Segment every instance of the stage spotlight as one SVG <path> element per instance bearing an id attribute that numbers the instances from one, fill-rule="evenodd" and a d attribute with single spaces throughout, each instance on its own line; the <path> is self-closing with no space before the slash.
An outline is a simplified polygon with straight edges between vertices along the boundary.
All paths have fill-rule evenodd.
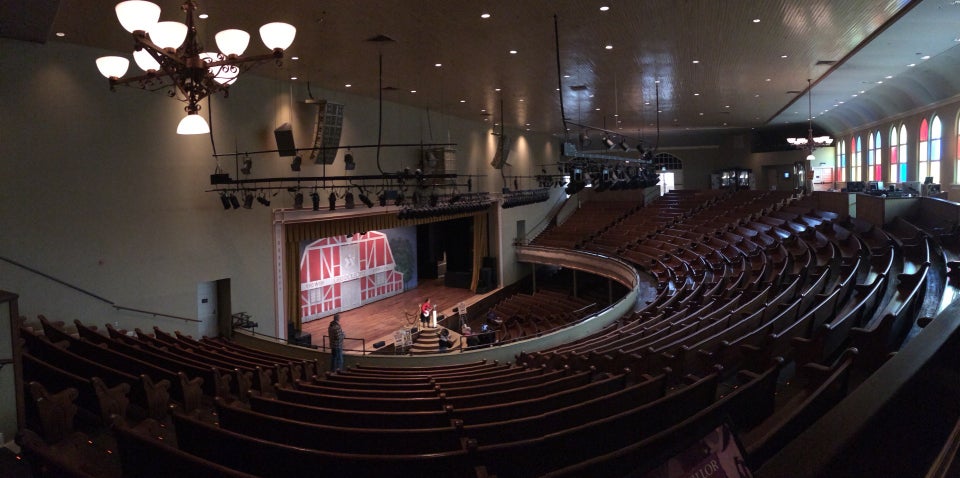
<path id="1" fill-rule="evenodd" d="M 345 154 L 344 159 L 345 170 L 353 170 L 356 168 L 356 164 L 354 158 L 352 154 L 348 152 L 348 153 Z"/>
<path id="2" fill-rule="evenodd" d="M 618 144 L 618 146 L 621 150 L 625 152 L 630 150 L 630 146 L 627 144 L 625 139 L 622 139 Z"/>
<path id="3" fill-rule="evenodd" d="M 228 196 L 230 204 L 234 210 L 240 208 L 240 203 L 238 199 L 235 194 L 232 193 Z"/>
<path id="4" fill-rule="evenodd" d="M 353 209 L 355 208 L 355 204 L 354 197 L 353 193 L 348 190 L 347 190 L 344 195 L 345 205 L 346 209 Z"/>
<path id="5" fill-rule="evenodd" d="M 291 170 L 295 172 L 299 172 L 301 169 L 302 160 L 301 156 L 297 155 L 293 159 L 290 165 Z"/>
<path id="6" fill-rule="evenodd" d="M 269 199 L 267 199 L 265 195 L 262 194 L 257 197 L 257 202 L 266 207 L 269 207 L 271 203 Z"/>
<path id="7" fill-rule="evenodd" d="M 363 193 L 359 193 L 359 198 L 362 203 L 369 208 L 371 208 L 375 205 L 373 203 L 367 195 Z"/>
<path id="8" fill-rule="evenodd" d="M 223 209 L 227 210 L 231 208 L 231 204 L 229 199 L 225 192 L 221 192 L 220 196 L 221 204 L 222 202 Z"/>
<path id="9" fill-rule="evenodd" d="M 381 207 L 385 207 L 387 203 L 387 199 L 386 194 L 385 192 L 380 192 L 378 195 L 378 200 L 379 204 Z"/>
<path id="10" fill-rule="evenodd" d="M 602 139 L 602 143 L 606 146 L 608 150 L 613 148 L 616 144 L 608 137 L 604 136 Z"/>
<path id="11" fill-rule="evenodd" d="M 243 208 L 247 209 L 251 209 L 254 199 L 254 195 L 250 192 L 248 192 L 244 195 Z"/>
<path id="12" fill-rule="evenodd" d="M 454 204 L 461 200 L 462 196 L 459 194 L 455 194 L 449 198 L 448 204 Z"/>
<path id="13" fill-rule="evenodd" d="M 335 192 L 331 191 L 331 192 L 328 197 L 329 209 L 330 210 L 332 211 L 336 209 L 336 204 L 337 196 Z"/>
<path id="14" fill-rule="evenodd" d="M 401 206 L 403 205 L 405 200 L 405 196 L 403 192 L 401 191 L 400 193 L 399 191 L 394 202 L 395 207 L 396 206 Z"/>
<path id="15" fill-rule="evenodd" d="M 242 166 L 240 172 L 245 175 L 250 175 L 252 168 L 252 160 L 249 156 L 245 156 L 242 162 Z"/>
<path id="16" fill-rule="evenodd" d="M 297 192 L 294 196 L 294 208 L 297 209 L 302 209 L 303 207 L 304 200 L 303 193 L 299 192 Z"/>
<path id="17" fill-rule="evenodd" d="M 439 202 L 439 197 L 435 192 L 431 192 L 429 196 L 429 205 L 432 207 L 437 207 L 437 206 Z"/>
<path id="18" fill-rule="evenodd" d="M 310 194 L 310 196 L 312 204 L 312 210 L 316 211 L 319 210 L 320 202 L 320 198 L 319 194 L 315 191 L 314 192 Z"/>

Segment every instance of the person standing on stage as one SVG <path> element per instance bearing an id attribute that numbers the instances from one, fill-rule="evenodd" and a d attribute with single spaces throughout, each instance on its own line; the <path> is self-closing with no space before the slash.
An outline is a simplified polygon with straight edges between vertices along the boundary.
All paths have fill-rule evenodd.
<path id="1" fill-rule="evenodd" d="M 421 312 L 420 319 L 422 328 L 426 328 L 430 321 L 430 315 L 433 309 L 433 308 L 428 297 L 425 302 L 421 306 Z"/>
<path id="2" fill-rule="evenodd" d="M 343 353 L 344 333 L 339 322 L 340 316 L 337 312 L 334 316 L 328 328 L 328 335 L 330 339 L 331 349 L 331 371 L 336 372 L 343 368 Z"/>

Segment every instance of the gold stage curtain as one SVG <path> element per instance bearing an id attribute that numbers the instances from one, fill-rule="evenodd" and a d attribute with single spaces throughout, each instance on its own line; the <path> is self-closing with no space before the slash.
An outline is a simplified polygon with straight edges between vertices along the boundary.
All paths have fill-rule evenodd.
<path id="1" fill-rule="evenodd" d="M 480 270 L 482 266 L 482 259 L 488 254 L 487 235 L 488 219 L 486 211 L 474 214 L 473 243 L 473 252 L 474 250 L 472 277 L 470 290 L 476 293 L 479 283 Z"/>

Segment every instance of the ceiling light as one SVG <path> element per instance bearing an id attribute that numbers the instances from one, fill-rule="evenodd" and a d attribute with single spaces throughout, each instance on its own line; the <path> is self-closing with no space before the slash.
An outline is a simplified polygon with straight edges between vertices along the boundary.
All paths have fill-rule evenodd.
<path id="1" fill-rule="evenodd" d="M 297 61 L 301 58 L 298 56 L 292 56 L 290 59 L 293 61 Z"/>
<path id="2" fill-rule="evenodd" d="M 760 23 L 760 18 L 755 18 L 751 21 L 754 23 Z"/>
<path id="3" fill-rule="evenodd" d="M 410 90 L 410 93 L 413 94 L 417 93 L 417 90 Z"/>
<path id="4" fill-rule="evenodd" d="M 611 8 L 608 6 L 602 6 L 598 9 L 601 11 L 605 12 L 609 10 Z"/>
<path id="5" fill-rule="evenodd" d="M 481 16 L 482 19 L 487 19 L 491 17 L 491 14 L 487 13 L 482 13 Z"/>
<path id="6" fill-rule="evenodd" d="M 66 33 L 62 32 L 57 32 L 54 34 L 58 37 L 62 37 L 61 38 L 66 36 Z"/>
<path id="7" fill-rule="evenodd" d="M 257 202 L 266 207 L 269 207 L 271 203 L 269 199 L 264 195 L 262 193 L 256 198 Z"/>
<path id="8" fill-rule="evenodd" d="M 352 84 L 348 83 L 344 85 L 347 88 L 351 88 L 352 86 Z"/>
<path id="9" fill-rule="evenodd" d="M 612 149 L 615 145 L 615 143 L 608 137 L 604 136 L 602 139 L 602 143 L 608 148 L 606 149 Z"/>
<path id="10" fill-rule="evenodd" d="M 889 75 L 884 78 L 886 79 L 891 79 L 894 77 L 891 75 Z"/>
<path id="11" fill-rule="evenodd" d="M 435 63 L 435 65 L 433 66 L 438 67 L 442 67 L 442 64 L 440 63 Z"/>
<path id="12" fill-rule="evenodd" d="M 243 206 L 242 207 L 246 209 L 251 209 L 254 199 L 254 195 L 250 192 L 246 192 L 244 196 Z"/>
<path id="13" fill-rule="evenodd" d="M 509 50 L 509 53 L 513 55 L 517 54 L 517 50 Z"/>
<path id="14" fill-rule="evenodd" d="M 693 93 L 694 96 L 698 96 L 701 94 L 694 92 L 696 93 Z"/>
<path id="15" fill-rule="evenodd" d="M 908 64 L 907 67 L 914 67 L 917 65 L 914 63 L 910 63 L 912 64 Z"/>
<path id="16" fill-rule="evenodd" d="M 209 18 L 209 14 L 205 13 L 202 13 L 198 15 L 198 18 L 203 19 L 207 19 Z"/>
<path id="17" fill-rule="evenodd" d="M 467 101 L 462 99 L 458 101 L 461 103 L 465 103 Z"/>
<path id="18" fill-rule="evenodd" d="M 931 56 L 929 55 L 923 55 L 925 56 L 921 56 L 921 60 L 927 60 L 931 58 Z"/>
<path id="19" fill-rule="evenodd" d="M 311 200 L 312 210 L 317 211 L 319 210 L 320 202 L 320 197 L 317 191 L 315 189 L 310 195 Z"/>
<path id="20" fill-rule="evenodd" d="M 603 47 L 607 50 L 612 50 L 613 48 L 613 46 L 609 44 L 608 44 Z"/>
<path id="21" fill-rule="evenodd" d="M 698 64 L 701 62 L 698 60 L 692 60 L 692 63 L 694 64 Z"/>
<path id="22" fill-rule="evenodd" d="M 784 55 L 786 54 L 779 56 L 783 59 L 789 58 L 788 57 L 788 55 Z"/>
<path id="23" fill-rule="evenodd" d="M 178 126 L 178 133 L 187 134 L 210 131 L 206 121 L 198 115 L 201 100 L 213 94 L 226 91 L 240 70 L 268 60 L 279 61 L 294 39 L 296 28 L 286 23 L 268 23 L 260 28 L 261 39 L 271 53 L 246 57 L 241 57 L 250 35 L 239 30 L 224 30 L 215 36 L 220 53 L 204 52 L 198 41 L 194 20 L 196 5 L 192 2 L 183 3 L 187 23 L 159 22 L 160 7 L 150 1 L 130 0 L 118 3 L 114 9 L 122 27 L 132 34 L 136 50 L 146 50 L 158 65 L 157 71 L 133 77 L 122 78 L 126 73 L 126 64 L 121 71 L 119 57 L 105 57 L 107 65 L 101 65 L 101 58 L 96 61 L 103 75 L 108 78 L 111 89 L 118 85 L 129 85 L 152 91 L 167 86 L 176 88 L 185 102 L 187 115 Z"/>
<path id="24" fill-rule="evenodd" d="M 299 172 L 301 170 L 302 158 L 302 157 L 298 155 L 296 156 L 295 156 L 291 162 L 290 166 L 291 170 L 295 172 Z"/>
<path id="25" fill-rule="evenodd" d="M 233 209 L 239 209 L 241 206 L 239 201 L 235 194 L 231 193 L 228 197 L 228 200 L 230 204 Z"/>
<path id="26" fill-rule="evenodd" d="M 787 142 L 795 147 L 803 149 L 808 153 L 806 159 L 811 161 L 815 159 L 813 152 L 817 147 L 832 145 L 833 139 L 828 136 L 813 137 L 812 121 L 813 117 L 812 112 L 812 84 L 810 79 L 808 79 L 808 87 L 807 91 L 808 103 L 808 136 L 805 138 L 794 138 L 796 137 L 787 138 Z"/>
<path id="27" fill-rule="evenodd" d="M 770 82 L 771 80 L 771 78 L 766 78 L 765 80 L 766 82 Z"/>
<path id="28" fill-rule="evenodd" d="M 304 200 L 303 193 L 297 191 L 294 196 L 294 208 L 297 209 L 302 209 Z"/>

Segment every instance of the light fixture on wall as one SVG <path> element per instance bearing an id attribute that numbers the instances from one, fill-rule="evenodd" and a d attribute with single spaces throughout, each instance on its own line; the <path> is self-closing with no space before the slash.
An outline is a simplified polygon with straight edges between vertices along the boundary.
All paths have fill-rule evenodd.
<path id="1" fill-rule="evenodd" d="M 291 46 L 297 29 L 286 23 L 268 23 L 260 27 L 261 38 L 271 53 L 241 57 L 248 44 L 250 35 L 242 30 L 230 29 L 216 33 L 215 38 L 220 53 L 206 51 L 198 41 L 194 18 L 196 4 L 191 0 L 186 1 L 181 8 L 186 14 L 186 23 L 166 21 L 159 23 L 160 7 L 149 1 L 131 0 L 118 3 L 115 8 L 119 22 L 134 38 L 134 60 L 146 74 L 124 78 L 129 64 L 128 58 L 117 56 L 105 56 L 96 60 L 99 71 L 109 79 L 111 90 L 117 85 L 128 85 L 151 91 L 171 87 L 170 95 L 186 103 L 187 116 L 182 119 L 177 128 L 177 134 L 203 134 L 209 132 L 209 125 L 199 114 L 201 100 L 213 94 L 224 92 L 236 81 L 239 74 L 259 63 L 270 60 L 282 61 L 284 50 Z"/>
<path id="2" fill-rule="evenodd" d="M 808 103 L 808 136 L 805 138 L 794 138 L 796 137 L 787 138 L 788 143 L 807 152 L 806 160 L 811 161 L 816 159 L 813 151 L 819 147 L 828 146 L 834 141 L 830 136 L 824 136 L 814 137 L 812 125 L 812 91 L 811 80 L 808 78 L 808 87 L 807 91 Z"/>

